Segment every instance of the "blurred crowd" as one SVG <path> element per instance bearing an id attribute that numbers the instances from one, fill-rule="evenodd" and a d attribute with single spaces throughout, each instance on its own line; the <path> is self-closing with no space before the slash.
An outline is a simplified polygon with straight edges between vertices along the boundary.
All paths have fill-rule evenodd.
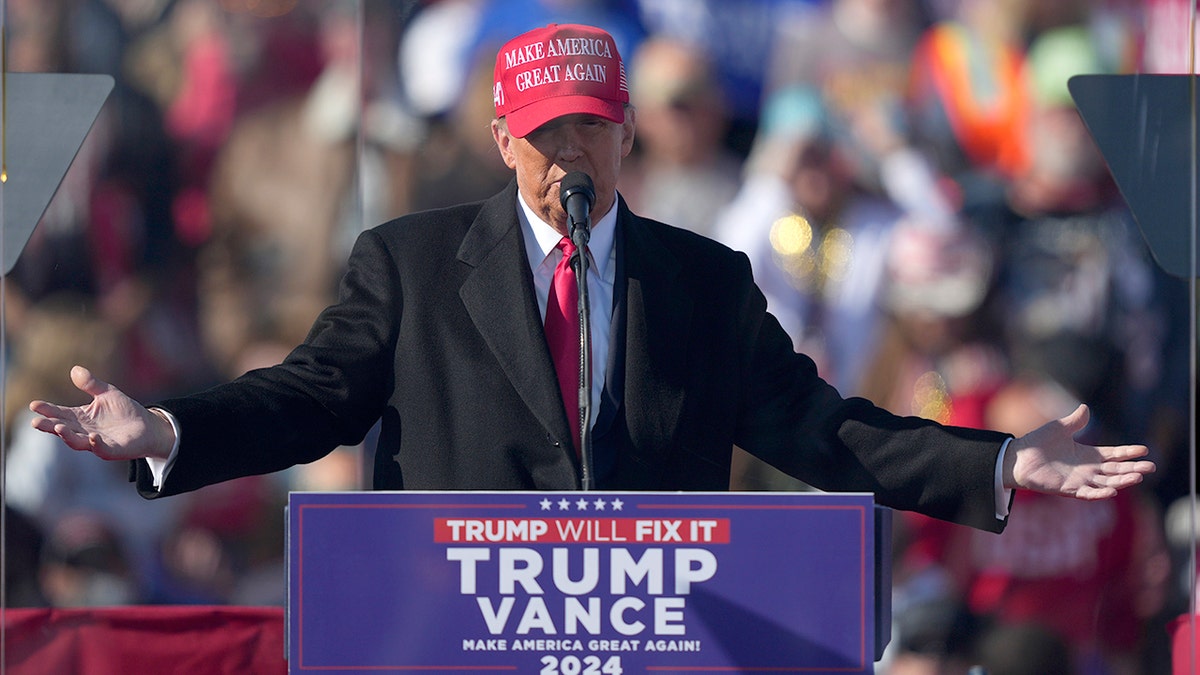
<path id="1" fill-rule="evenodd" d="M 126 468 L 77 454 L 29 428 L 24 405 L 32 398 L 79 403 L 66 373 L 81 362 L 143 402 L 191 391 L 281 359 L 333 297 L 349 247 L 360 230 L 404 213 L 488 197 L 511 180 L 490 138 L 492 64 L 497 46 L 520 31 L 553 22 L 593 23 L 612 32 L 625 58 L 638 135 L 618 190 L 635 212 L 708 235 L 748 254 L 772 312 L 842 394 L 865 396 L 898 413 L 1022 434 L 1087 402 L 1094 412 L 1085 436 L 1094 443 L 1146 442 L 1160 472 L 1115 500 L 1088 503 L 1018 494 L 1008 530 L 1000 537 L 901 513 L 895 518 L 894 631 L 881 674 L 962 673 L 980 663 L 991 673 L 1130 675 L 1168 672 L 1166 622 L 1189 609 L 1189 425 L 1192 415 L 1188 284 L 1157 266 L 1075 107 L 1066 82 L 1075 74 L 1178 72 L 1186 46 L 1187 3 L 1170 0 L 296 0 L 7 0 L 7 63 L 11 71 L 105 73 L 115 88 L 5 285 L 6 375 L 5 441 L 6 593 L 9 606 L 70 606 L 151 603 L 283 604 L 283 508 L 288 490 L 344 490 L 369 485 L 370 441 L 278 475 L 235 481 L 169 500 L 143 501 L 126 481 Z M 739 452 L 731 487 L 746 490 L 802 490 L 806 487 Z"/>

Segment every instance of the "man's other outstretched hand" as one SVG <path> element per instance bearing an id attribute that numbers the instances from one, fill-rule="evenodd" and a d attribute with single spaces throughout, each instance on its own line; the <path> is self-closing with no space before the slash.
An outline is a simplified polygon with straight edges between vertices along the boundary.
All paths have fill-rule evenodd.
<path id="1" fill-rule="evenodd" d="M 1077 443 L 1074 438 L 1089 422 L 1090 412 L 1086 405 L 1080 405 L 1069 415 L 1049 422 L 1031 432 L 1012 441 L 1005 455 L 1003 479 L 1005 488 L 1016 488 L 1089 500 L 1112 498 L 1120 490 L 1140 483 L 1145 475 L 1154 472 L 1156 468 L 1152 461 L 1141 459 L 1149 453 L 1145 445 L 1093 446 Z"/>
<path id="2" fill-rule="evenodd" d="M 97 378 L 86 367 L 74 366 L 70 374 L 73 385 L 93 398 L 91 402 L 84 406 L 66 407 L 39 400 L 30 403 L 29 408 L 38 416 L 31 423 L 35 429 L 58 436 L 72 449 L 89 451 L 105 460 L 124 460 L 151 457 L 167 459 L 174 444 L 174 430 L 166 417 L 146 408 L 112 385 Z"/>

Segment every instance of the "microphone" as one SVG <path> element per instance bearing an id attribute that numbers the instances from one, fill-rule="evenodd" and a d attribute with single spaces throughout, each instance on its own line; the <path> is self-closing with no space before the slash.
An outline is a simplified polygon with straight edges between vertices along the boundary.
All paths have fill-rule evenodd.
<path id="1" fill-rule="evenodd" d="M 560 201 L 568 217 L 568 232 L 576 250 L 571 260 L 571 266 L 575 270 L 579 304 L 580 348 L 580 380 L 579 402 L 580 436 L 579 441 L 581 477 L 581 488 L 586 491 L 594 489 L 595 482 L 591 442 L 591 394 L 592 378 L 590 361 L 591 349 L 590 328 L 591 322 L 587 280 L 588 272 L 587 244 L 590 237 L 590 210 L 594 203 L 595 195 L 593 181 L 586 173 L 576 171 L 565 174 L 560 183 Z"/>
<path id="2" fill-rule="evenodd" d="M 577 248 L 581 249 L 585 247 L 590 237 L 590 210 L 594 203 L 595 195 L 592 179 L 585 172 L 575 171 L 565 175 L 560 182 L 560 201 L 568 217 L 568 230 L 570 238 Z"/>

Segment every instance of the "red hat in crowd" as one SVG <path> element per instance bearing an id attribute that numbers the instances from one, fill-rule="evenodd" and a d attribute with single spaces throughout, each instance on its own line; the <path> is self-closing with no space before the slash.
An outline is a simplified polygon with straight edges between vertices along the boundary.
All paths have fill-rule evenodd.
<path id="1" fill-rule="evenodd" d="M 552 24 L 525 33 L 509 41 L 498 51 L 494 74 L 494 102 L 497 117 L 506 117 L 509 133 L 521 138 L 553 118 L 576 113 L 596 115 L 618 123 L 624 122 L 624 105 L 630 100 L 623 63 L 611 34 L 595 27 L 569 24 Z"/>

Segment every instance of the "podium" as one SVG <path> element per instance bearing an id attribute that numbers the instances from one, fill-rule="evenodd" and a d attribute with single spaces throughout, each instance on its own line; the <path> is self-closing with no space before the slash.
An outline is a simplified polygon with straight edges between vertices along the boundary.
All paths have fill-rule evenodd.
<path id="1" fill-rule="evenodd" d="M 836 493 L 422 492 L 308 493 L 289 495 L 287 645 L 289 672 L 500 672 L 617 675 L 622 673 L 744 671 L 870 674 L 890 636 L 890 511 L 875 506 L 872 495 Z"/>

